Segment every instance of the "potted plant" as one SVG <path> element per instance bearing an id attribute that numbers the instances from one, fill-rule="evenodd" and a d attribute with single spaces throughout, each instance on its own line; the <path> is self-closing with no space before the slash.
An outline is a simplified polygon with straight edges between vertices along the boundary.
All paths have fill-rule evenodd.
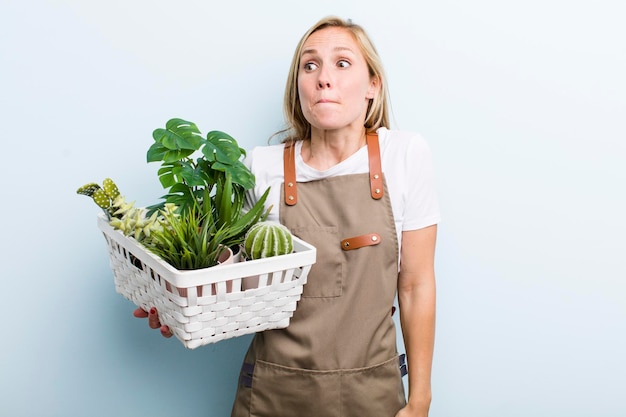
<path id="1" fill-rule="evenodd" d="M 254 186 L 254 176 L 241 160 L 245 152 L 230 135 L 220 131 L 212 131 L 204 138 L 195 124 L 181 119 L 170 119 L 164 128 L 156 129 L 153 133 L 154 143 L 147 152 L 147 162 L 161 162 L 158 174 L 162 186 L 168 190 L 161 203 L 149 207 L 148 215 L 162 209 L 169 203 L 178 207 L 177 213 L 165 213 L 166 220 L 174 233 L 157 232 L 152 240 L 151 250 L 179 269 L 196 269 L 216 265 L 221 249 L 225 247 L 239 248 L 249 227 L 267 216 L 264 205 L 269 188 L 249 211 L 244 212 L 245 192 Z"/>
<path id="2" fill-rule="evenodd" d="M 245 152 L 230 135 L 220 131 L 211 131 L 204 137 L 194 123 L 176 118 L 168 121 L 165 127 L 153 131 L 154 142 L 147 151 L 147 163 L 159 162 L 158 177 L 166 192 L 158 203 L 147 207 L 137 207 L 127 201 L 113 181 L 107 177 L 101 184 L 89 183 L 79 188 L 77 192 L 91 197 L 104 212 L 98 219 L 98 224 L 106 239 L 117 292 L 145 310 L 156 306 L 162 324 L 167 325 L 188 348 L 262 330 L 287 326 L 298 301 L 310 267 L 315 261 L 315 247 L 293 236 L 289 255 L 272 260 L 262 259 L 222 266 L 224 252 L 243 247 L 248 232 L 253 226 L 265 222 L 269 209 L 264 209 L 269 187 L 252 207 L 244 207 L 246 191 L 255 185 L 254 176 L 242 162 Z M 271 287 L 248 290 L 242 285 L 247 277 L 256 275 L 282 277 L 272 281 Z"/>
<path id="3" fill-rule="evenodd" d="M 217 265 L 221 254 L 226 248 L 239 248 L 249 228 L 267 216 L 264 205 L 269 188 L 249 211 L 244 210 L 245 192 L 254 185 L 254 176 L 241 161 L 245 152 L 230 135 L 219 131 L 212 131 L 204 138 L 195 124 L 176 117 L 168 121 L 165 128 L 156 129 L 153 133 L 154 142 L 147 152 L 147 162 L 160 162 L 159 179 L 163 187 L 168 190 L 162 201 L 144 209 L 134 208 L 132 203 L 127 203 L 111 179 L 104 179 L 102 187 L 92 182 L 77 189 L 77 193 L 92 196 L 97 204 L 102 207 L 111 221 L 112 226 L 135 238 L 150 250 L 175 268 L 181 270 L 200 269 Z"/>

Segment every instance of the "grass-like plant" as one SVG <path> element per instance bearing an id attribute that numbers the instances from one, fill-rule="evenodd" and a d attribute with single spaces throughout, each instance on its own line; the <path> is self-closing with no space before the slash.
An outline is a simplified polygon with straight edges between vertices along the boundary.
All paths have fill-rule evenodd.
<path id="1" fill-rule="evenodd" d="M 160 223 L 162 227 L 158 230 L 153 232 L 148 240 L 143 243 L 154 253 L 171 265 L 180 270 L 189 270 L 205 268 L 217 265 L 220 255 L 228 246 L 228 228 L 218 228 L 206 205 L 195 204 L 191 207 L 185 208 L 186 212 L 180 213 L 173 211 L 162 210 Z"/>

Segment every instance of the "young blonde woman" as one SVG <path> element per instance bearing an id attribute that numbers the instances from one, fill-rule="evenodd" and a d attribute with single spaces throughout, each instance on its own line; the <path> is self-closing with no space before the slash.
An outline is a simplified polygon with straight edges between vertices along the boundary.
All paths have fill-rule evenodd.
<path id="1" fill-rule="evenodd" d="M 390 130 L 386 80 L 379 55 L 362 27 L 335 17 L 322 19 L 304 34 L 296 49 L 287 82 L 284 105 L 287 124 L 283 144 L 254 148 L 246 161 L 256 177 L 256 186 L 249 195 L 251 204 L 268 186 L 272 188 L 266 204 L 273 207 L 269 219 L 280 221 L 296 235 L 317 247 L 317 261 L 311 270 L 300 301 L 288 328 L 256 333 L 243 362 L 231 417 L 427 417 L 431 400 L 431 372 L 435 324 L 435 288 L 434 257 L 439 210 L 434 185 L 430 151 L 425 141 L 415 133 Z M 397 352 L 393 304 L 397 295 L 406 356 Z M 401 378 L 408 372 L 408 401 Z M 152 310 L 152 327 L 158 327 L 156 313 Z M 167 327 L 161 333 L 169 335 Z"/>
<path id="2" fill-rule="evenodd" d="M 360 417 L 427 416 L 431 399 L 430 379 L 435 327 L 435 290 L 434 253 L 439 212 L 434 188 L 430 152 L 424 140 L 414 133 L 389 130 L 386 80 L 379 56 L 364 30 L 359 26 L 331 16 L 320 21 L 303 36 L 294 54 L 286 89 L 284 105 L 288 127 L 284 144 L 254 148 L 247 161 L 257 180 L 252 200 L 270 185 L 271 193 L 267 204 L 274 207 L 270 219 L 277 220 L 289 227 L 293 233 L 316 246 L 318 259 L 311 271 L 300 302 L 288 328 L 256 334 L 244 360 L 232 416 L 276 417 L 285 416 L 311 417 L 348 416 Z M 396 293 L 405 344 L 407 364 L 397 350 L 392 310 Z M 402 376 L 408 366 L 408 404 L 405 400 Z"/>

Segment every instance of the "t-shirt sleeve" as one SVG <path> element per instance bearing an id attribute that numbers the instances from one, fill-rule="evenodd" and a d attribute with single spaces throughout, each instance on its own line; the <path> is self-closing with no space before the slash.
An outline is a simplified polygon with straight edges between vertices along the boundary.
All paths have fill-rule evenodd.
<path id="1" fill-rule="evenodd" d="M 431 151 L 427 142 L 421 136 L 417 135 L 409 141 L 407 148 L 405 166 L 406 167 L 405 200 L 402 231 L 415 230 L 436 224 L 440 222 L 440 213 L 435 184 L 435 177 Z"/>
<path id="2" fill-rule="evenodd" d="M 245 195 L 244 210 L 246 212 L 250 210 L 258 200 L 255 191 L 254 187 L 248 190 L 247 190 Z M 252 170 L 253 157 L 254 153 L 254 148 L 251 152 L 247 152 L 246 156 L 243 161 L 244 165 L 254 173 Z M 255 183 L 256 185 L 256 178 Z"/>
<path id="3" fill-rule="evenodd" d="M 278 214 L 280 192 L 282 181 L 282 153 L 283 145 L 276 146 L 257 146 L 247 153 L 246 157 L 243 162 L 248 167 L 255 177 L 255 183 L 254 187 L 246 192 L 245 209 L 248 210 L 254 206 L 268 189 L 270 189 L 267 199 L 264 204 L 265 209 L 272 208 L 267 219 L 268 220 L 278 221 L 279 213 Z"/>

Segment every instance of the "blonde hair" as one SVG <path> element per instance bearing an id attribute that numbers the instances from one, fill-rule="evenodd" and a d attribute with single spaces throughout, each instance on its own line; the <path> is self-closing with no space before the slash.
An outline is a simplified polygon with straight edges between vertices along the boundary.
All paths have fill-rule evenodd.
<path id="1" fill-rule="evenodd" d="M 377 77 L 380 87 L 375 97 L 370 100 L 364 123 L 367 132 L 372 132 L 381 127 L 389 127 L 388 93 L 382 61 L 368 35 L 361 26 L 335 16 L 330 16 L 320 20 L 305 33 L 299 42 L 293 56 L 286 84 L 284 99 L 284 114 L 287 127 L 276 134 L 284 136 L 283 142 L 299 140 L 310 139 L 311 133 L 311 125 L 306 119 L 302 111 L 298 90 L 298 78 L 301 56 L 304 44 L 313 33 L 328 27 L 336 27 L 344 29 L 351 33 L 364 56 L 371 77 Z"/>

